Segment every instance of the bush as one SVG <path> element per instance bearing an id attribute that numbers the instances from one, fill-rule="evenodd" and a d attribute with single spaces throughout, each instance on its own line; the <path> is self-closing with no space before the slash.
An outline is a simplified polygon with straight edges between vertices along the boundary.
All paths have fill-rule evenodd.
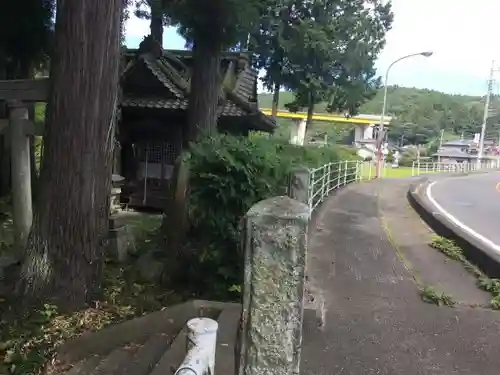
<path id="1" fill-rule="evenodd" d="M 189 239 L 194 250 L 194 256 L 189 261 L 186 275 L 190 281 L 196 283 L 195 288 L 203 291 L 211 297 L 221 299 L 231 299 L 238 296 L 243 272 L 243 255 L 240 248 L 240 222 L 248 210 L 257 202 L 272 196 L 285 195 L 291 169 L 298 166 L 314 167 L 352 155 L 347 151 L 330 148 L 300 147 L 288 144 L 284 141 L 255 136 L 247 138 L 222 135 L 215 137 L 207 137 L 192 146 L 189 158 L 190 174 L 189 214 L 190 224 Z"/>

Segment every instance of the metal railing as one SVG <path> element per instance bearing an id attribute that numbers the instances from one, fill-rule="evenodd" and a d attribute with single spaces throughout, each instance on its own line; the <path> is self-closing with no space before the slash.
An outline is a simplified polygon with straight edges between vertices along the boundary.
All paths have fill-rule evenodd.
<path id="1" fill-rule="evenodd" d="M 435 162 L 428 162 L 422 163 L 416 161 L 412 163 L 412 176 L 418 176 L 423 174 L 442 173 L 465 173 L 480 170 L 487 170 L 500 169 L 500 160 L 489 160 L 491 161 L 486 161 L 479 164 L 475 162 L 465 163 L 457 163 Z"/>
<path id="2" fill-rule="evenodd" d="M 213 375 L 215 366 L 216 341 L 217 337 L 218 323 L 212 319 L 206 318 L 195 318 L 187 321 L 187 353 L 183 361 L 175 373 L 175 375 Z"/>
<path id="3" fill-rule="evenodd" d="M 308 205 L 310 209 L 310 212 L 314 211 L 319 204 L 333 191 L 340 187 L 351 183 L 360 181 L 363 177 L 362 168 L 362 163 L 359 161 L 343 161 L 330 163 L 314 169 L 309 169 L 308 198 Z"/>

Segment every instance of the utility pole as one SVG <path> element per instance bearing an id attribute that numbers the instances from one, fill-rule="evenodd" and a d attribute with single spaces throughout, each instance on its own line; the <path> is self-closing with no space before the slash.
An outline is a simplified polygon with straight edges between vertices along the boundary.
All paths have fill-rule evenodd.
<path id="1" fill-rule="evenodd" d="M 479 147 L 477 161 L 479 167 L 480 167 L 484 152 L 484 144 L 487 121 L 489 116 L 490 102 L 493 89 L 494 78 L 495 70 L 495 61 L 492 61 L 492 64 L 488 81 L 484 112 L 479 143 Z"/>
<path id="2" fill-rule="evenodd" d="M 444 133 L 444 129 L 442 129 L 441 132 L 440 136 L 439 147 L 437 152 L 438 156 L 438 163 L 442 162 L 441 161 L 440 150 L 441 152 L 443 141 Z"/>

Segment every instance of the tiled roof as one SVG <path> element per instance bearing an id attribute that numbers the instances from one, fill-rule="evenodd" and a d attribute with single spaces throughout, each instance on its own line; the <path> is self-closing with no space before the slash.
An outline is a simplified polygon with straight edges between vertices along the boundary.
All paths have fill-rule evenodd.
<path id="1" fill-rule="evenodd" d="M 167 78 L 166 74 L 162 70 L 158 64 L 162 64 L 162 62 L 153 58 L 148 55 L 142 55 L 140 58 L 142 59 L 148 68 L 166 88 L 167 88 L 178 98 L 184 97 L 184 93 L 178 86 L 173 83 L 171 79 Z"/>
<path id="2" fill-rule="evenodd" d="M 239 75 L 235 86 L 234 93 L 244 100 L 247 101 L 251 100 L 254 96 L 254 87 L 256 80 L 258 76 L 258 72 L 250 67 L 246 67 Z"/>
<path id="3" fill-rule="evenodd" d="M 236 116 L 243 116 L 251 114 L 249 112 L 244 110 L 238 106 L 233 102 L 229 100 L 219 108 L 219 116 L 229 116 L 227 117 Z"/>
<path id="4" fill-rule="evenodd" d="M 140 98 L 124 97 L 121 103 L 121 107 L 137 107 L 148 108 L 171 109 L 179 109 L 183 110 L 187 109 L 188 105 L 188 99 L 173 99 L 151 98 Z"/>
<path id="5" fill-rule="evenodd" d="M 132 69 L 138 62 L 142 62 L 157 80 L 171 93 L 170 97 L 162 97 L 160 92 L 152 97 L 148 94 L 141 94 L 124 91 L 121 107 L 137 107 L 186 110 L 188 106 L 188 101 L 190 86 L 190 73 L 192 62 L 192 57 L 187 51 L 165 51 L 162 56 L 158 58 L 149 53 L 145 53 L 139 56 L 133 54 L 133 50 L 124 54 L 129 60 L 128 66 L 124 74 Z M 252 117 L 252 121 L 262 122 L 261 127 L 271 130 L 276 126 L 273 119 L 261 113 L 256 104 L 256 92 L 255 88 L 258 72 L 250 67 L 248 59 L 243 58 L 240 54 L 232 53 L 223 57 L 224 74 L 232 75 L 236 78 L 233 82 L 232 87 L 223 86 L 221 94 L 221 104 L 218 110 L 219 116 L 225 117 L 244 116 Z"/>

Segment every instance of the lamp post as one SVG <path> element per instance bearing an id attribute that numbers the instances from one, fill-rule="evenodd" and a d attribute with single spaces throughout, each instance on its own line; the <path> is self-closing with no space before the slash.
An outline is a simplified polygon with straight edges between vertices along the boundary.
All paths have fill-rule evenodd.
<path id="1" fill-rule="evenodd" d="M 380 120 L 379 130 L 378 137 L 378 152 L 376 173 L 376 177 L 379 178 L 381 177 L 382 165 L 382 150 L 383 144 L 385 137 L 384 125 L 384 121 L 387 104 L 387 95 L 388 85 L 387 87 L 389 73 L 391 68 L 397 63 L 408 58 L 419 56 L 430 57 L 434 53 L 429 51 L 425 51 L 423 52 L 415 53 L 403 56 L 397 59 L 390 64 L 386 71 L 384 82 L 384 91 L 382 112 Z"/>

